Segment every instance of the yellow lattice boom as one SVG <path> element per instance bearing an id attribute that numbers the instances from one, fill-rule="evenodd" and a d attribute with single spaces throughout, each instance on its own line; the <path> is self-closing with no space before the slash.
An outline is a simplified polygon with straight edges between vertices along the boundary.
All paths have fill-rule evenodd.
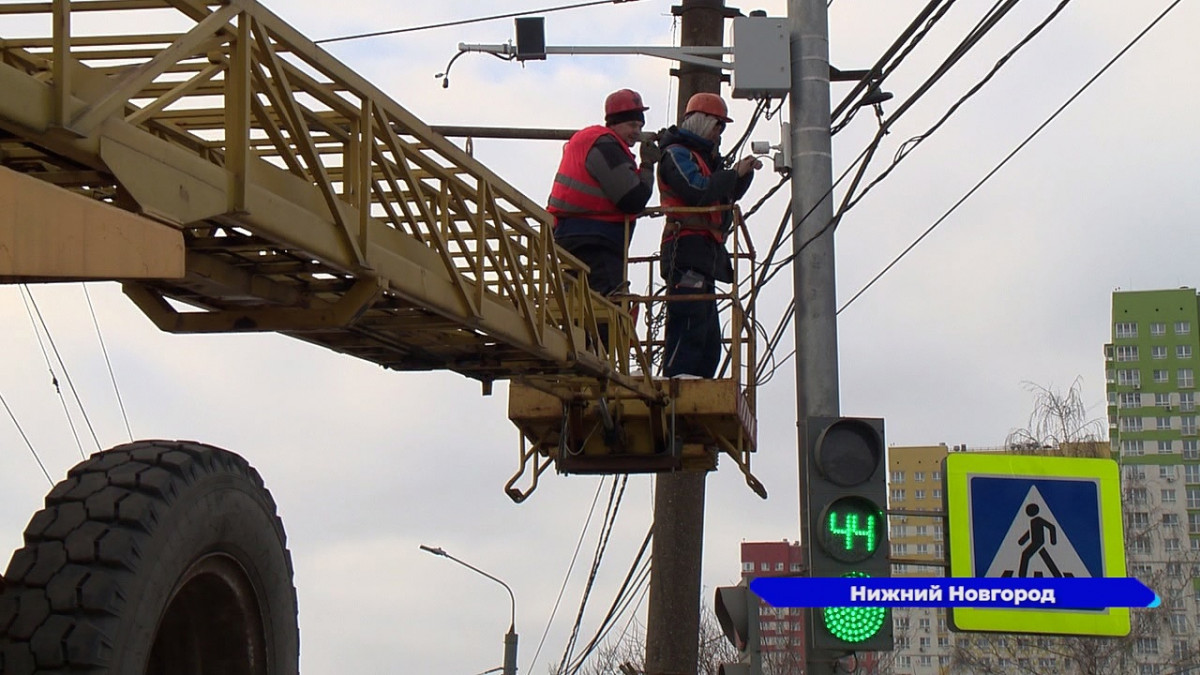
<path id="1" fill-rule="evenodd" d="M 581 262 L 553 245 L 550 217 L 544 210 L 254 0 L 58 0 L 0 3 L 0 281 L 11 283 L 80 279 L 118 280 L 129 297 L 163 330 L 180 333 L 272 331 L 399 370 L 451 370 L 482 381 L 487 392 L 495 379 L 515 380 L 509 414 L 530 444 L 521 461 L 617 451 L 674 456 L 669 468 L 713 468 L 716 450 L 726 450 L 746 472 L 753 443 L 753 396 L 743 377 L 754 366 L 741 356 L 749 327 L 730 341 L 738 355 L 720 397 L 750 422 L 731 426 L 698 412 L 684 422 L 709 460 L 686 460 L 671 435 L 689 393 L 650 377 L 655 340 L 638 335 L 629 307 L 654 298 L 632 296 L 611 301 L 589 291 Z M 595 450 L 565 423 L 605 420 L 609 443 Z M 121 34 L 102 34 L 75 29 L 81 13 L 103 14 Z M 164 13 L 184 31 L 144 34 L 135 28 Z M 541 422 L 548 401 L 556 421 Z"/>

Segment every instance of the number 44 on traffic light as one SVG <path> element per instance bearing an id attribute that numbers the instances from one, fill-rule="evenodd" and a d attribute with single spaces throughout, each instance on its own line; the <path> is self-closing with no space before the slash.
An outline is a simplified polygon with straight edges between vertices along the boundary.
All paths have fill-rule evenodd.
<path id="1" fill-rule="evenodd" d="M 882 418 L 809 417 L 807 428 L 807 443 L 802 477 L 805 495 L 806 540 L 809 544 L 810 577 L 891 577 L 887 515 L 887 465 Z M 864 607 L 814 609 L 810 615 L 812 646 L 816 649 L 843 651 L 889 651 L 894 647 L 891 614 L 886 608 Z"/>

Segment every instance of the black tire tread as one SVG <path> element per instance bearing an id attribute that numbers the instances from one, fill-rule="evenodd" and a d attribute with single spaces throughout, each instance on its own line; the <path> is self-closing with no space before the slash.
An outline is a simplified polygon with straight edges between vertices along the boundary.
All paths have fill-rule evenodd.
<path id="1" fill-rule="evenodd" d="M 45 498 L 45 507 L 32 517 L 24 533 L 24 546 L 13 554 L 0 586 L 0 674 L 17 675 L 58 672 L 107 674 L 107 658 L 113 647 L 108 641 L 126 603 L 122 590 L 142 570 L 141 549 L 160 516 L 187 487 L 206 475 L 225 472 L 245 477 L 265 495 L 279 540 L 286 545 L 284 530 L 275 505 L 258 474 L 241 456 L 196 442 L 154 440 L 126 444 L 95 455 L 72 468 Z M 292 572 L 291 557 L 285 550 L 289 579 Z"/>

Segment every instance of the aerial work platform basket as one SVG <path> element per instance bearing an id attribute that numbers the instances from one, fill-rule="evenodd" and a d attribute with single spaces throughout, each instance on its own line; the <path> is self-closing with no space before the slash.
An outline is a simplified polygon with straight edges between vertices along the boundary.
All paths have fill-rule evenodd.
<path id="1" fill-rule="evenodd" d="M 630 259 L 631 282 L 637 283 L 645 270 L 645 294 L 617 294 L 610 298 L 621 310 L 621 323 L 610 333 L 613 370 L 652 388 L 653 397 L 636 394 L 614 382 L 523 377 L 513 381 L 509 391 L 509 417 L 521 432 L 520 468 L 505 487 L 511 498 L 521 502 L 537 485 L 539 476 L 553 463 L 560 473 L 577 474 L 634 473 L 714 470 L 722 453 L 739 466 L 752 490 L 765 497 L 765 489 L 750 471 L 750 457 L 756 446 L 755 386 L 756 368 L 753 307 L 755 271 L 754 249 L 740 212 L 734 208 L 734 226 L 728 240 L 734 262 L 734 280 L 726 291 L 719 290 L 713 295 L 688 297 L 717 301 L 723 321 L 723 362 L 715 379 L 687 377 L 663 378 L 646 374 L 659 372 L 663 345 L 662 327 L 669 300 L 657 278 L 658 256 Z M 528 473 L 529 487 L 522 491 L 515 484 Z M 650 209 L 645 215 L 661 215 L 664 209 Z"/>

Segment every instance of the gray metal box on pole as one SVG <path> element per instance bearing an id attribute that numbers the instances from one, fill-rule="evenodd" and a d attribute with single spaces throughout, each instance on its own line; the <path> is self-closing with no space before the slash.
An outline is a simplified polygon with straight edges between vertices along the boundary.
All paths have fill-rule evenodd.
<path id="1" fill-rule="evenodd" d="M 732 97 L 737 98 L 754 99 L 768 97 L 781 98 L 790 92 L 791 84 L 789 37 L 789 23 L 787 18 L 767 17 L 738 17 L 733 20 L 733 48 L 734 66 L 732 78 Z"/>

